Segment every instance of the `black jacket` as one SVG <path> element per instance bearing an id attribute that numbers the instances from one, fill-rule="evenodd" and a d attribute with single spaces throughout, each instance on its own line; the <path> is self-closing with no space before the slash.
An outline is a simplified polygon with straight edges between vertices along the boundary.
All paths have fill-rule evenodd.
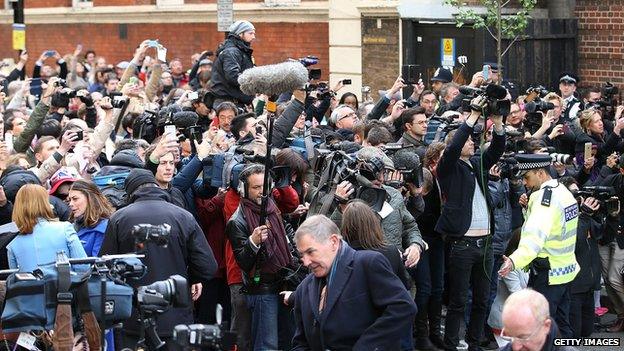
<path id="1" fill-rule="evenodd" d="M 281 148 L 285 146 L 286 141 L 304 108 L 303 104 L 299 101 L 295 99 L 290 102 L 286 108 L 279 117 L 275 120 L 273 138 L 272 142 L 274 147 Z"/>
<path id="2" fill-rule="evenodd" d="M 166 223 L 171 226 L 169 245 L 165 248 L 157 246 L 151 243 L 146 244 L 146 256 L 143 260 L 148 269 L 145 277 L 137 281 L 131 281 L 131 286 L 142 286 L 166 279 L 172 275 L 178 274 L 187 278 L 189 285 L 201 281 L 207 281 L 214 277 L 217 267 L 216 261 L 203 233 L 193 216 L 188 212 L 171 203 L 168 194 L 162 189 L 156 187 L 140 188 L 131 196 L 129 205 L 119 210 L 110 218 L 99 255 L 131 253 L 135 251 L 134 239 L 131 234 L 133 226 L 140 224 L 149 224 L 158 225 Z M 193 323 L 193 316 L 191 305 L 186 308 L 172 308 L 157 318 L 158 335 L 166 337 L 170 336 L 175 325 Z M 125 323 L 124 328 L 131 334 L 138 334 L 139 326 L 136 322 L 136 318 L 132 318 Z M 190 290 L 182 293 L 190 295 Z"/>
<path id="3" fill-rule="evenodd" d="M 411 282 L 401 256 L 401 253 L 398 248 L 394 245 L 389 244 L 381 248 L 373 250 L 379 252 L 387 258 L 393 271 L 402 282 L 408 291 L 411 287 Z M 355 251 L 368 250 L 363 248 L 359 241 L 352 241 L 348 243 Z"/>
<path id="4" fill-rule="evenodd" d="M 228 239 L 230 240 L 236 261 L 241 269 L 243 276 L 244 282 L 248 289 L 251 287 L 249 274 L 259 262 L 257 252 L 253 249 L 252 244 L 249 239 L 251 232 L 248 227 L 246 220 L 240 206 L 239 206 L 226 225 L 225 233 Z M 257 289 L 249 292 L 253 294 L 278 293 L 281 281 L 281 277 L 277 274 L 272 274 L 261 272 L 260 277 L 261 286 L 254 285 Z"/>
<path id="5" fill-rule="evenodd" d="M 222 45 L 218 48 L 217 57 L 214 62 L 211 74 L 211 88 L 216 97 L 224 99 L 231 98 L 246 104 L 250 104 L 253 100 L 253 96 L 246 95 L 241 92 L 237 77 L 245 70 L 253 67 L 252 50 L 250 45 L 235 35 L 229 35 Z"/>
<path id="6" fill-rule="evenodd" d="M 491 203 L 491 198 L 487 189 L 487 185 L 489 169 L 497 162 L 504 152 L 505 148 L 505 136 L 493 133 L 492 142 L 485 153 L 472 156 L 469 161 L 470 165 L 460 159 L 461 151 L 465 143 L 471 135 L 473 128 L 464 123 L 457 130 L 451 142 L 444 151 L 437 167 L 439 185 L 445 200 L 440 217 L 435 228 L 436 232 L 441 233 L 444 237 L 461 238 L 469 229 L 472 217 L 472 202 L 476 184 L 478 183 L 481 191 L 485 194 L 491 221 L 493 219 Z M 490 222 L 490 229 L 494 228 L 494 224 Z"/>
<path id="7" fill-rule="evenodd" d="M 610 243 L 615 239 L 620 249 L 624 249 L 624 235 L 616 235 L 619 231 L 618 226 L 624 225 L 624 211 L 620 211 L 619 219 L 619 223 L 614 223 L 614 221 L 607 221 L 606 224 L 609 225 L 609 230 L 606 230 L 599 241 L 599 245 L 606 245 Z M 607 176 L 596 181 L 596 185 L 610 186 L 613 187 L 619 199 L 621 204 L 624 203 L 624 175 L 620 173 L 616 173 Z M 605 165 L 602 170 L 609 169 Z"/>
<path id="8" fill-rule="evenodd" d="M 580 267 L 580 272 L 571 283 L 570 290 L 571 294 L 578 293 L 584 293 L 595 290 L 595 287 L 600 287 L 601 267 L 601 262 L 597 242 L 604 229 L 598 218 L 582 213 L 579 217 L 577 232 L 577 238 L 575 248 L 576 259 Z"/>

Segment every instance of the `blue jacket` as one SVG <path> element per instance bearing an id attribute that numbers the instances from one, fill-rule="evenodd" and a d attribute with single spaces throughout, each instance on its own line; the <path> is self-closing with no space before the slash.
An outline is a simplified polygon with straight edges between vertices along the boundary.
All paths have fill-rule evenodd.
<path id="1" fill-rule="evenodd" d="M 84 249 L 87 255 L 91 257 L 97 257 L 101 246 L 104 239 L 104 235 L 108 224 L 108 219 L 101 219 L 96 226 L 87 228 L 88 227 L 84 227 L 78 230 L 77 234 Z"/>
<path id="2" fill-rule="evenodd" d="M 416 306 L 402 282 L 394 273 L 389 262 L 381 253 L 367 250 L 356 251 L 343 241 L 340 251 L 336 257 L 334 277 L 330 279 L 324 310 L 319 314 L 319 303 L 321 288 L 321 279 L 309 274 L 296 290 L 294 311 L 296 324 L 296 330 L 293 340 L 293 350 L 308 350 L 312 351 L 333 350 L 399 350 L 399 340 L 409 328 L 417 311 Z"/>
<path id="3" fill-rule="evenodd" d="M 72 224 L 68 222 L 48 221 L 40 219 L 33 229 L 32 233 L 18 235 L 7 247 L 8 253 L 9 267 L 12 269 L 18 268 L 23 272 L 30 272 L 34 270 L 39 266 L 51 264 L 56 261 L 57 252 L 64 251 L 69 258 L 80 258 L 87 257 Z"/>

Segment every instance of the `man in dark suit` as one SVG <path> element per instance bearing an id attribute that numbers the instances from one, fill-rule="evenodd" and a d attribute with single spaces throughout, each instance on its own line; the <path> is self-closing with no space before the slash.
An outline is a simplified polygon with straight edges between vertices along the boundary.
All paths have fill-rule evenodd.
<path id="1" fill-rule="evenodd" d="M 328 218 L 321 215 L 309 217 L 299 228 L 295 236 L 295 241 L 305 266 L 312 272 L 299 286 L 295 293 L 295 308 L 296 330 L 293 342 L 293 350 L 342 350 L 346 349 L 359 350 L 398 350 L 401 337 L 414 321 L 416 306 L 401 281 L 393 272 L 387 259 L 381 253 L 370 251 L 355 251 L 343 240 L 336 225 Z"/>

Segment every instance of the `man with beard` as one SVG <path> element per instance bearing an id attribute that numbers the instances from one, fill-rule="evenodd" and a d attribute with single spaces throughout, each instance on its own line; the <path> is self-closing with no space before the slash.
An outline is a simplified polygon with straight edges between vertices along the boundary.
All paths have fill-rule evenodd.
<path id="1" fill-rule="evenodd" d="M 239 75 L 245 70 L 254 67 L 252 55 L 251 43 L 255 40 L 255 29 L 252 23 L 245 21 L 235 21 L 229 28 L 229 33 L 227 39 L 222 43 L 217 51 L 217 57 L 213 65 L 211 80 L 211 88 L 216 97 L 213 107 L 216 108 L 222 101 L 231 101 L 238 105 L 247 105 L 252 103 L 253 96 L 246 95 L 241 92 L 238 82 Z"/>
<path id="2" fill-rule="evenodd" d="M 252 316 L 251 324 L 252 350 L 266 350 L 289 349 L 288 345 L 278 345 L 278 330 L 283 332 L 288 327 L 283 325 L 278 326 L 279 314 L 286 312 L 280 301 L 279 295 L 282 285 L 281 269 L 288 266 L 292 263 L 292 259 L 282 217 L 273 199 L 269 197 L 266 212 L 266 223 L 260 223 L 260 217 L 265 167 L 259 164 L 250 164 L 240 173 L 238 191 L 241 197 L 238 208 L 227 223 L 225 232 L 230 241 L 237 262 L 243 272 L 243 282 L 247 300 L 247 304 Z"/>

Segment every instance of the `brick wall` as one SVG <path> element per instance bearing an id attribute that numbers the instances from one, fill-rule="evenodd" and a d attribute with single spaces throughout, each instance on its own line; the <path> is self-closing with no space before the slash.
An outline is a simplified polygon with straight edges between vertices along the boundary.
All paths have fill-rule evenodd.
<path id="1" fill-rule="evenodd" d="M 73 52 L 76 44 L 81 43 L 85 49 L 94 49 L 98 55 L 102 55 L 110 62 L 116 63 L 122 60 L 130 60 L 137 45 L 144 39 L 159 39 L 162 44 L 168 48 L 167 58 L 181 57 L 186 68 L 190 68 L 190 57 L 193 53 L 205 50 L 215 50 L 224 37 L 223 33 L 217 31 L 216 23 L 190 23 L 186 24 L 127 24 L 127 39 L 119 39 L 119 24 L 81 24 L 63 25 L 59 24 L 41 25 L 29 25 L 27 29 L 27 49 L 30 53 L 29 72 L 34 62 L 44 50 L 55 49 L 62 55 Z M 257 40 L 253 45 L 256 64 L 260 65 L 281 62 L 290 57 L 295 58 L 307 55 L 317 55 L 320 60 L 318 67 L 322 69 L 326 80 L 329 64 L 328 23 L 256 23 Z M 11 47 L 11 25 L 0 25 L 0 57 L 18 57 Z"/>
<path id="2" fill-rule="evenodd" d="M 377 18 L 362 18 L 362 59 L 363 85 L 369 85 L 375 99 L 377 90 L 390 88 L 400 73 L 399 60 L 399 18 L 381 20 L 381 28 L 377 28 Z"/>
<path id="3" fill-rule="evenodd" d="M 72 5 L 72 0 L 37 0 L 35 1 L 24 1 L 24 4 L 25 8 L 34 8 L 55 7 L 71 7 Z"/>
<path id="4" fill-rule="evenodd" d="M 579 49 L 578 59 L 579 75 L 582 81 L 581 85 L 585 86 L 600 85 L 606 81 L 617 83 L 621 88 L 624 81 L 622 74 L 624 63 L 624 7 L 621 0 L 577 0 L 575 14 L 579 19 L 578 51 Z"/>

